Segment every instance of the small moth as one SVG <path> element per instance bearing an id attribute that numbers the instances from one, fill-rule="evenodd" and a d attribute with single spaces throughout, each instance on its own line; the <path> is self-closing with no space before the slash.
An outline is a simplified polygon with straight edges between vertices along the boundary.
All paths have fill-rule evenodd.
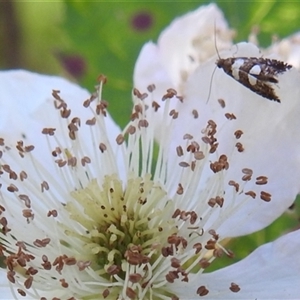
<path id="1" fill-rule="evenodd" d="M 223 71 L 237 81 L 257 94 L 263 97 L 280 103 L 281 102 L 279 98 L 276 94 L 272 85 L 278 83 L 277 75 L 283 73 L 292 68 L 292 66 L 286 63 L 274 59 L 251 57 L 231 57 L 224 59 L 220 58 L 216 62 L 217 67 L 223 69 Z"/>

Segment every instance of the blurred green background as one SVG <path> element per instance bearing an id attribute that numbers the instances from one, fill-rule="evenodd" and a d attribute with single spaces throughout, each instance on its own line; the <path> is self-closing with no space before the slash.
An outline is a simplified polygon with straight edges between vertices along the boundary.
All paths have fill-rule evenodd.
<path id="1" fill-rule="evenodd" d="M 160 33 L 174 18 L 198 7 L 208 1 L 159 1 L 143 2 L 95 1 L 91 2 L 85 1 L 37 1 L 33 2 L 25 1 L 0 1 L 0 69 L 23 68 L 42 73 L 60 75 L 70 78 L 92 91 L 98 75 L 102 73 L 108 76 L 108 83 L 104 90 L 103 98 L 108 100 L 110 105 L 109 110 L 116 121 L 122 126 L 126 124 L 131 108 L 132 75 L 135 61 L 143 44 L 150 40 L 156 41 Z M 252 27 L 256 25 L 260 28 L 259 40 L 261 46 L 269 45 L 274 35 L 283 38 L 297 31 L 300 26 L 300 2 L 286 1 L 215 1 L 223 11 L 230 27 L 236 29 L 237 33 L 236 41 L 247 40 Z M 286 214 L 265 230 L 247 237 L 232 242 L 229 246 L 236 254 L 236 258 L 232 262 L 246 255 L 262 243 L 272 240 L 283 233 L 299 226 L 299 204 L 296 209 Z M 219 264 L 223 265 L 229 262 L 225 257 Z M 220 265 L 215 264 L 215 268 Z"/>

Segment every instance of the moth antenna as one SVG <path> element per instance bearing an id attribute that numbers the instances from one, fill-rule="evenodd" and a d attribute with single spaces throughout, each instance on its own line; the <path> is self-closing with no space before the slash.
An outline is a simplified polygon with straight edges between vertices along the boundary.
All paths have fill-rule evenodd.
<path id="1" fill-rule="evenodd" d="M 206 103 L 206 105 L 209 101 L 211 93 L 212 85 L 213 76 L 214 76 L 216 69 L 216 67 L 215 67 L 213 72 L 211 78 L 209 89 L 209 92 L 208 97 Z"/>
<path id="2" fill-rule="evenodd" d="M 220 60 L 221 58 L 219 54 L 217 46 L 216 31 L 216 20 L 214 20 L 214 44 L 217 55 Z"/>

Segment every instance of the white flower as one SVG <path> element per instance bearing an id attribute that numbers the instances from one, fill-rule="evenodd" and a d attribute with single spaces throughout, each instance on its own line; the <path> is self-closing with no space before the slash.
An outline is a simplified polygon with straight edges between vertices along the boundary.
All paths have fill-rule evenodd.
<path id="1" fill-rule="evenodd" d="M 212 299 L 297 298 L 300 291 L 298 284 L 300 233 L 296 231 L 260 248 L 243 261 L 227 268 L 208 274 L 202 272 L 212 261 L 223 253 L 233 255 L 221 245 L 222 239 L 258 230 L 269 224 L 291 204 L 299 190 L 299 117 L 300 75 L 293 69 L 280 76 L 277 92 L 283 103 L 271 102 L 250 91 L 218 69 L 212 77 L 215 65 L 213 60 L 201 63 L 199 68 L 186 68 L 188 75 L 183 86 L 179 76 L 176 86 L 171 79 L 162 83 L 159 77 L 147 76 L 142 72 L 147 63 L 141 54 L 136 66 L 135 83 L 140 90 L 134 90 L 134 108 L 127 127 L 121 132 L 106 112 L 107 102 L 100 100 L 104 78 L 100 77 L 97 92 L 89 96 L 87 92 L 63 79 L 21 71 L 1 72 L 0 165 L 1 250 L 6 258 L 0 277 L 1 297 L 18 299 L 22 296 L 34 299 L 195 299 L 201 297 Z M 259 56 L 259 49 L 247 44 L 240 44 L 234 49 L 220 55 Z M 151 45 L 156 51 L 152 74 L 167 74 L 160 55 L 161 48 Z M 217 10 L 213 5 L 203 9 L 203 17 L 211 16 L 204 11 Z M 157 136 L 158 148 L 153 140 Z"/>

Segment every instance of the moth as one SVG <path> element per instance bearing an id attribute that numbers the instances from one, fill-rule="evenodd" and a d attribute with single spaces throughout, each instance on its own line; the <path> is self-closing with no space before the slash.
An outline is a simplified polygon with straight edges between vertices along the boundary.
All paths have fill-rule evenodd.
<path id="1" fill-rule="evenodd" d="M 224 59 L 219 57 L 219 58 L 216 62 L 217 67 L 223 69 L 223 71 L 241 84 L 250 89 L 250 90 L 263 97 L 280 103 L 281 102 L 279 98 L 276 94 L 273 85 L 277 84 L 278 80 L 277 75 L 283 73 L 292 68 L 292 66 L 284 62 L 273 59 L 264 58 L 260 57 L 231 57 Z"/>

